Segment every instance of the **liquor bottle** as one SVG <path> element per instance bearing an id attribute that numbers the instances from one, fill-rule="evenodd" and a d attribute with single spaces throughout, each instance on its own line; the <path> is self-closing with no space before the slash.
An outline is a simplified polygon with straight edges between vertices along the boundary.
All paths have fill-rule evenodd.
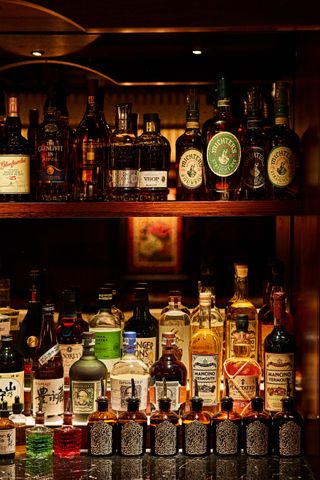
<path id="1" fill-rule="evenodd" d="M 35 426 L 26 429 L 26 453 L 27 457 L 38 461 L 40 459 L 46 459 L 52 455 L 53 451 L 53 438 L 54 432 L 52 428 L 49 428 L 44 425 L 45 421 L 45 414 L 43 410 L 43 402 L 45 398 L 41 397 L 39 403 L 39 408 L 36 413 L 35 420 Z"/>
<path id="2" fill-rule="evenodd" d="M 23 398 L 24 392 L 24 381 L 23 358 L 16 349 L 13 344 L 13 339 L 11 335 L 2 335 L 1 339 L 0 358 L 0 401 L 6 401 L 9 409 L 11 411 L 15 395 L 17 395 L 21 398 Z"/>
<path id="3" fill-rule="evenodd" d="M 285 199 L 298 198 L 300 191 L 300 142 L 298 135 L 289 127 L 289 85 L 285 82 L 276 82 L 275 91 L 274 109 L 275 123 L 270 136 L 270 149 L 267 161 L 267 166 L 269 197 L 273 199 Z"/>
<path id="4" fill-rule="evenodd" d="M 171 309 L 171 307 L 169 303 L 170 301 L 170 297 L 174 296 L 178 298 L 177 299 L 176 301 L 178 309 L 185 313 L 190 317 L 191 317 L 191 313 L 189 308 L 182 304 L 182 295 L 180 290 L 170 290 L 169 292 L 168 303 L 166 306 L 162 308 L 160 315 L 162 315 Z"/>
<path id="5" fill-rule="evenodd" d="M 13 421 L 9 419 L 9 411 L 8 407 L 7 402 L 1 403 L 0 418 L 0 462 L 11 459 L 15 458 L 16 440 L 16 433 Z"/>
<path id="6" fill-rule="evenodd" d="M 43 276 L 40 269 L 37 267 L 32 267 L 29 272 L 29 294 L 28 309 L 26 314 L 20 325 L 20 331 L 18 336 L 17 347 L 19 353 L 23 356 L 24 364 L 24 381 L 27 388 L 31 387 L 31 379 L 33 363 L 37 346 L 38 346 L 40 333 L 42 322 L 42 308 Z"/>
<path id="7" fill-rule="evenodd" d="M 58 323 L 55 330 L 63 361 L 64 378 L 65 386 L 69 386 L 69 374 L 70 368 L 74 362 L 78 360 L 82 355 L 83 350 L 82 345 L 82 334 L 84 330 L 78 321 L 77 316 L 76 295 L 74 290 L 65 290 L 63 293 L 63 298 Z M 88 325 L 86 331 L 88 330 Z"/>
<path id="8" fill-rule="evenodd" d="M 121 354 L 121 324 L 119 318 L 112 314 L 112 289 L 103 287 L 100 287 L 98 296 L 99 308 L 97 314 L 92 317 L 89 324 L 90 331 L 95 333 L 96 345 L 96 357 L 105 364 L 109 373 L 115 363 L 120 360 Z"/>
<path id="9" fill-rule="evenodd" d="M 37 165 L 36 167 L 37 151 L 38 138 L 39 118 L 39 111 L 36 107 L 29 110 L 29 121 L 27 133 L 27 137 L 28 141 L 30 156 L 30 180 L 31 198 L 34 200 L 36 197 L 36 173 Z"/>
<path id="10" fill-rule="evenodd" d="M 190 330 L 190 316 L 181 309 L 181 296 L 174 294 L 169 296 L 169 310 L 165 311 L 160 317 L 159 322 L 159 352 L 160 350 L 160 344 L 162 337 L 162 333 L 171 331 L 175 333 L 176 339 L 175 338 L 176 345 L 180 350 L 182 354 L 181 359 L 187 369 L 189 375 L 189 354 Z"/>
<path id="11" fill-rule="evenodd" d="M 228 380 L 226 380 L 225 387 L 226 391 L 224 396 L 221 401 L 221 410 L 213 416 L 212 420 L 213 440 L 213 450 L 216 455 L 235 455 L 241 453 L 241 439 L 242 435 L 241 426 L 242 420 L 241 415 L 233 411 L 233 399 L 229 395 Z"/>
<path id="12" fill-rule="evenodd" d="M 111 282 L 107 283 L 104 283 L 103 286 L 107 288 L 111 288 L 112 290 L 112 303 L 111 310 L 112 314 L 119 318 L 121 326 L 121 330 L 123 331 L 125 322 L 125 316 L 123 312 L 117 305 L 117 288 L 115 283 Z"/>
<path id="13" fill-rule="evenodd" d="M 264 346 L 265 354 L 265 361 L 264 365 L 265 369 L 264 375 L 265 387 L 265 407 L 268 412 L 280 412 L 282 407 L 281 401 L 286 393 L 286 383 L 289 379 L 290 388 L 294 391 L 295 381 L 295 343 L 294 339 L 287 331 L 285 325 L 285 292 L 274 292 L 273 297 L 273 303 L 274 325 L 273 331 L 266 337 Z"/>
<path id="14" fill-rule="evenodd" d="M 199 397 L 197 381 L 196 379 L 194 387 L 194 395 L 190 400 L 190 411 L 182 416 L 182 447 L 184 455 L 198 456 L 210 454 L 211 426 L 211 414 L 207 412 L 203 411 L 203 399 Z"/>
<path id="15" fill-rule="evenodd" d="M 205 122 L 202 129 L 202 139 L 207 198 L 217 200 L 233 200 L 237 198 L 239 183 L 241 152 L 241 146 L 237 137 L 238 131 L 238 125 L 230 110 L 230 102 L 229 85 L 225 76 L 219 76 L 217 80 L 217 106 L 218 110 L 217 115 Z"/>
<path id="16" fill-rule="evenodd" d="M 236 321 L 236 330 L 234 334 L 233 349 L 234 355 L 228 358 L 224 361 L 223 370 L 224 379 L 228 379 L 230 394 L 233 399 L 233 410 L 242 416 L 250 410 L 251 404 L 251 399 L 255 396 L 256 388 L 256 378 L 260 386 L 261 368 L 257 361 L 250 357 L 251 352 L 250 339 L 248 328 L 249 323 L 247 314 L 238 314 Z"/>
<path id="17" fill-rule="evenodd" d="M 64 411 L 63 418 L 63 425 L 60 427 L 54 429 L 53 445 L 54 453 L 57 456 L 63 458 L 72 458 L 80 454 L 81 445 L 82 437 L 82 432 L 81 428 L 73 426 L 72 423 L 73 414 L 70 410 L 70 399 L 69 397 L 67 404 L 66 410 Z"/>
<path id="18" fill-rule="evenodd" d="M 87 422 L 88 416 L 95 411 L 95 401 L 101 394 L 101 378 L 107 379 L 107 369 L 103 362 L 97 359 L 95 353 L 95 334 L 92 332 L 86 332 L 82 333 L 83 351 L 82 357 L 72 365 L 69 372 L 70 384 L 70 389 L 71 407 L 75 421 Z"/>
<path id="19" fill-rule="evenodd" d="M 76 305 L 75 305 L 77 316 L 77 322 L 83 330 L 84 331 L 89 331 L 89 325 L 87 321 L 83 318 L 82 312 L 82 308 L 80 290 L 80 286 L 78 285 L 70 285 L 70 290 L 74 291 L 75 295 L 75 301 Z"/>
<path id="20" fill-rule="evenodd" d="M 119 413 L 118 422 L 118 453 L 123 456 L 139 456 L 144 454 L 146 450 L 147 415 L 140 410 L 140 398 L 137 396 L 134 379 L 132 377 L 131 382 L 131 395 L 126 399 L 127 407 L 127 411 Z"/>
<path id="21" fill-rule="evenodd" d="M 172 410 L 176 412 L 180 410 L 184 410 L 186 399 L 187 377 L 187 370 L 185 365 L 178 358 L 177 354 L 176 337 L 174 332 L 164 332 L 162 335 L 162 354 L 158 361 L 155 362 L 150 369 L 150 385 L 150 402 L 156 407 L 163 393 L 163 378 L 166 378 L 167 394 L 170 397 Z"/>
<path id="22" fill-rule="evenodd" d="M 211 296 L 210 292 L 200 292 L 200 311 L 199 320 L 200 324 L 199 329 L 191 338 L 189 351 L 190 353 L 190 363 L 191 369 L 190 373 L 191 393 L 196 380 L 198 384 L 200 393 L 203 400 L 203 404 L 208 411 L 217 412 L 220 399 L 220 383 L 222 360 L 222 345 L 219 337 L 211 330 Z"/>
<path id="23" fill-rule="evenodd" d="M 266 195 L 266 162 L 268 151 L 268 140 L 262 128 L 262 116 L 261 95 L 259 87 L 255 85 L 248 89 L 248 108 L 247 127 L 242 146 L 242 171 L 240 195 L 240 199 L 247 200 L 257 200 L 264 199 Z"/>
<path id="24" fill-rule="evenodd" d="M 44 118 L 38 129 L 37 158 L 36 189 L 36 199 L 39 201 L 66 201 L 70 197 L 68 181 L 69 156 L 68 155 L 68 139 L 67 130 L 64 124 L 59 121 L 58 114 L 58 103 L 57 92 L 53 84 L 49 90 L 44 108 Z"/>
<path id="25" fill-rule="evenodd" d="M 232 296 L 227 302 L 226 306 L 225 307 L 225 319 L 229 318 L 228 317 L 229 309 L 232 304 L 237 300 L 238 296 L 238 268 L 242 268 L 241 264 L 237 263 L 234 263 L 234 292 Z M 248 266 L 244 265 L 242 266 L 246 267 Z"/>
<path id="26" fill-rule="evenodd" d="M 98 110 L 100 118 L 100 122 L 101 121 L 108 139 L 109 139 L 112 133 L 112 130 L 106 119 L 105 115 L 104 106 L 105 95 L 104 88 L 102 87 L 98 87 L 97 92 L 97 98 Z M 109 144 L 108 147 L 109 149 Z"/>
<path id="27" fill-rule="evenodd" d="M 237 299 L 229 306 L 226 322 L 226 359 L 234 355 L 233 341 L 234 339 L 234 333 L 236 329 L 236 319 L 239 314 L 248 314 L 249 326 L 248 331 L 250 336 L 251 348 L 250 358 L 258 359 L 258 333 L 257 310 L 248 297 L 248 265 L 236 265 L 237 283 Z"/>
<path id="28" fill-rule="evenodd" d="M 171 150 L 169 141 L 160 133 L 160 121 L 158 113 L 145 113 L 143 117 L 143 133 L 138 137 L 139 147 L 139 163 L 140 167 L 138 184 L 139 190 L 139 199 L 142 201 L 162 201 L 167 200 L 168 192 L 168 174 L 170 167 L 170 154 Z"/>
<path id="29" fill-rule="evenodd" d="M 152 366 L 158 357 L 158 321 L 150 312 L 149 307 L 148 292 L 146 288 L 136 287 L 134 290 L 134 304 L 133 315 L 127 321 L 124 328 L 125 331 L 132 331 L 136 332 L 137 338 L 137 345 L 136 356 L 149 367 Z"/>
<path id="30" fill-rule="evenodd" d="M 274 454 L 286 457 L 292 457 L 301 455 L 303 446 L 303 417 L 295 410 L 294 399 L 291 395 L 290 379 L 287 379 L 287 387 L 286 396 L 281 400 L 282 406 L 282 411 L 275 414 L 273 418 L 274 446 Z"/>
<path id="31" fill-rule="evenodd" d="M 0 88 L 0 145 L 5 138 L 5 129 L 6 111 L 6 105 L 5 96 L 4 92 L 2 88 Z"/>
<path id="32" fill-rule="evenodd" d="M 136 357 L 136 333 L 125 331 L 123 335 L 123 355 L 120 361 L 114 364 L 110 373 L 111 393 L 111 403 L 113 411 L 125 411 L 127 406 L 125 402 L 131 387 L 131 379 L 134 378 L 136 395 L 140 400 L 140 410 L 146 410 L 148 398 L 148 389 L 150 380 L 149 367 L 143 362 Z"/>
<path id="33" fill-rule="evenodd" d="M 192 201 L 199 200 L 205 200 L 203 155 L 202 154 L 202 143 L 199 120 L 199 106 L 197 93 L 195 88 L 191 88 L 187 98 L 186 121 L 186 130 L 176 141 L 176 200 L 188 200 Z"/>
<path id="34" fill-rule="evenodd" d="M 92 456 L 108 456 L 116 453 L 116 439 L 117 417 L 114 413 L 108 411 L 108 398 L 106 392 L 105 380 L 102 380 L 101 387 L 101 396 L 96 401 L 98 407 L 96 411 L 89 415 L 88 420 L 88 453 Z"/>
<path id="35" fill-rule="evenodd" d="M 15 399 L 12 405 L 12 414 L 8 417 L 14 424 L 15 429 L 16 445 L 16 453 L 19 454 L 25 453 L 26 449 L 26 437 L 25 433 L 26 429 L 26 424 L 27 420 L 25 415 L 22 413 L 23 409 L 23 405 L 20 401 L 20 397 L 15 395 Z"/>
<path id="36" fill-rule="evenodd" d="M 78 190 L 75 198 L 86 201 L 95 201 L 104 200 L 106 196 L 106 190 L 105 179 L 107 164 L 107 158 L 110 136 L 110 129 L 106 127 L 105 119 L 101 118 L 100 109 L 97 96 L 98 92 L 98 81 L 94 79 L 88 79 L 88 94 L 86 111 L 75 133 L 75 144 L 77 161 Z"/>
<path id="37" fill-rule="evenodd" d="M 178 453 L 179 445 L 179 435 L 180 431 L 179 418 L 177 414 L 171 411 L 171 400 L 167 394 L 167 388 L 166 379 L 163 377 L 163 393 L 159 401 L 159 409 L 150 416 L 150 432 L 151 454 L 159 456 L 166 456 L 175 455 Z"/>
<path id="38" fill-rule="evenodd" d="M 246 455 L 255 456 L 261 456 L 270 455 L 272 452 L 272 420 L 270 415 L 264 411 L 264 405 L 263 398 L 259 394 L 259 382 L 257 377 L 256 380 L 256 394 L 251 401 L 251 412 L 246 413 L 243 419 L 243 423 L 244 451 Z"/>
<path id="39" fill-rule="evenodd" d="M 21 133 L 21 122 L 19 114 L 19 99 L 17 95 L 10 94 L 7 98 L 7 109 L 5 125 L 5 137 L 0 145 L 0 200 L 5 202 L 26 201 L 30 200 L 30 155 L 28 143 Z"/>
<path id="40" fill-rule="evenodd" d="M 4 334 L 12 334 L 15 343 L 19 330 L 20 326 L 19 321 L 19 310 L 10 306 L 11 304 L 10 288 L 11 282 L 9 278 L 0 278 L 0 336 Z"/>
<path id="41" fill-rule="evenodd" d="M 108 200 L 135 201 L 139 198 L 138 182 L 139 162 L 139 156 L 138 141 L 132 130 L 130 118 L 132 106 L 131 104 L 116 104 L 115 129 L 110 139 L 110 162 L 108 176 Z"/>

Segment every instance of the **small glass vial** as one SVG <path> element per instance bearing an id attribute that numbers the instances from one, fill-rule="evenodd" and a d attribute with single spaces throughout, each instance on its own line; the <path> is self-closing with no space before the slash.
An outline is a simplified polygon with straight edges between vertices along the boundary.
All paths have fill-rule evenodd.
<path id="1" fill-rule="evenodd" d="M 105 381 L 102 380 L 101 390 L 102 394 L 96 401 L 98 406 L 98 410 L 91 414 L 88 419 L 88 453 L 92 456 L 108 456 L 116 453 L 116 434 L 117 416 L 112 412 L 108 412 L 108 399 L 106 395 Z"/>
<path id="2" fill-rule="evenodd" d="M 81 444 L 82 438 L 82 432 L 81 428 L 73 426 L 72 423 L 73 415 L 70 411 L 70 400 L 69 398 L 66 409 L 63 416 L 63 425 L 60 427 L 54 429 L 54 439 L 53 437 L 54 445 L 54 454 L 59 457 L 70 458 L 80 455 Z"/>
<path id="3" fill-rule="evenodd" d="M 53 451 L 53 436 L 54 434 L 53 429 L 48 428 L 44 424 L 45 418 L 45 414 L 42 408 L 43 400 L 42 396 L 39 401 L 39 409 L 36 415 L 35 422 L 35 426 L 30 428 L 26 428 L 26 451 L 27 457 L 31 457 L 35 459 L 40 459 L 48 457 L 52 455 Z"/>
<path id="4" fill-rule="evenodd" d="M 21 454 L 25 453 L 26 447 L 26 438 L 25 434 L 26 428 L 26 416 L 22 413 L 23 409 L 23 405 L 20 401 L 20 397 L 16 396 L 13 404 L 12 405 L 12 409 L 13 413 L 8 418 L 13 421 L 15 427 L 16 443 L 16 453 Z"/>
<path id="5" fill-rule="evenodd" d="M 132 391 L 132 395 L 127 400 L 127 412 L 120 413 L 118 420 L 118 453 L 123 456 L 136 456 L 143 455 L 146 450 L 146 440 L 147 418 L 146 414 L 139 410 L 140 400 L 136 395 L 136 391 L 134 379 L 131 379 Z"/>
<path id="6" fill-rule="evenodd" d="M 0 415 L 0 461 L 6 461 L 15 458 L 16 438 L 15 433 L 16 435 L 15 428 L 13 421 L 9 419 L 9 413 L 8 406 L 7 402 L 3 402 L 1 406 Z"/>
<path id="7" fill-rule="evenodd" d="M 167 395 L 167 387 L 165 378 L 163 378 L 163 395 L 159 401 L 159 410 L 152 414 L 150 418 L 151 451 L 152 455 L 163 456 L 177 455 L 179 446 L 179 430 L 180 428 L 178 415 L 170 410 L 171 406 L 171 400 Z"/>
<path id="8" fill-rule="evenodd" d="M 198 396 L 198 387 L 197 380 L 195 380 L 194 395 L 190 401 L 190 412 L 185 414 L 182 418 L 182 446 L 184 454 L 194 456 L 209 455 L 210 451 L 211 416 L 211 413 L 203 411 L 203 399 Z"/>
<path id="9" fill-rule="evenodd" d="M 213 450 L 216 455 L 235 455 L 241 453 L 241 424 L 242 420 L 241 415 L 233 411 L 233 400 L 229 395 L 229 391 L 228 380 L 226 380 L 226 393 L 221 402 L 221 411 L 213 416 L 212 424 L 213 428 Z"/>

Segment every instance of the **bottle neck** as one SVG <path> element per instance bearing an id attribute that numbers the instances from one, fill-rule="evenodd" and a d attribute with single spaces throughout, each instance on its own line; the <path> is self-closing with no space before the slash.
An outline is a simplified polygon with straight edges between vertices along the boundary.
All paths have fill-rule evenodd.
<path id="1" fill-rule="evenodd" d="M 201 305 L 200 303 L 199 322 L 200 329 L 203 328 L 210 329 L 211 327 L 211 305 Z"/>
<path id="2" fill-rule="evenodd" d="M 35 304 L 35 303 L 39 304 L 40 302 L 40 292 L 39 288 L 35 287 L 31 287 L 29 290 L 29 304 Z"/>
<path id="3" fill-rule="evenodd" d="M 95 95 L 88 95 L 87 101 L 87 105 L 86 114 L 89 115 L 93 115 L 98 113 L 98 107 L 97 100 Z"/>
<path id="4" fill-rule="evenodd" d="M 237 294 L 238 300 L 246 300 L 248 297 L 248 278 L 246 277 L 238 277 L 237 280 Z"/>
<path id="5" fill-rule="evenodd" d="M 40 334 L 39 341 L 39 349 L 42 350 L 48 349 L 57 344 L 57 341 L 54 329 L 54 320 L 53 313 L 44 312 L 43 315 L 43 321 Z"/>
<path id="6" fill-rule="evenodd" d="M 248 334 L 247 332 L 240 331 L 242 332 L 236 332 L 235 335 L 234 346 L 233 344 L 234 355 L 237 357 L 250 357 L 251 352 L 251 348 L 250 341 L 248 337 L 247 338 Z"/>
<path id="7" fill-rule="evenodd" d="M 152 133 L 159 134 L 160 132 L 160 131 L 159 127 L 158 122 L 154 121 L 146 121 L 144 125 L 144 133 Z"/>
<path id="8" fill-rule="evenodd" d="M 230 98 L 226 97 L 227 98 L 218 98 L 217 103 L 217 107 L 219 112 L 221 113 L 226 112 L 230 112 Z"/>
<path id="9" fill-rule="evenodd" d="M 198 130 L 200 129 L 199 116 L 199 110 L 187 110 L 186 115 L 186 129 L 189 130 Z"/>
<path id="10" fill-rule="evenodd" d="M 83 352 L 82 356 L 85 357 L 95 357 L 95 345 L 91 345 L 89 346 L 87 345 L 83 345 Z"/>
<path id="11" fill-rule="evenodd" d="M 274 325 L 278 327 L 280 327 L 284 325 L 285 315 L 285 298 L 284 297 L 280 298 L 274 299 L 273 309 L 274 319 Z"/>

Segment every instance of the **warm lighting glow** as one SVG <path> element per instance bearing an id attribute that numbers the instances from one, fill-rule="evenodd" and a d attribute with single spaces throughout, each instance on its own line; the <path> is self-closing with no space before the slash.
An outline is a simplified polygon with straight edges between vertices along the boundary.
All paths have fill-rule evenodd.
<path id="1" fill-rule="evenodd" d="M 43 56 L 45 52 L 44 51 L 36 50 L 34 51 L 33 51 L 30 53 L 34 56 L 39 57 Z"/>
<path id="2" fill-rule="evenodd" d="M 196 49 L 191 52 L 195 55 L 201 55 L 202 53 L 203 52 L 199 49 Z"/>

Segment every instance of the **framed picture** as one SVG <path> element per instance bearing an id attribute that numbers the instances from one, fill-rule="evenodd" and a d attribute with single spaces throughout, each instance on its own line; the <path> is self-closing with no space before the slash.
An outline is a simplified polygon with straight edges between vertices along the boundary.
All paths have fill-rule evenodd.
<path id="1" fill-rule="evenodd" d="M 179 273 L 181 266 L 181 241 L 182 219 L 177 217 L 134 217 L 128 219 L 129 262 L 129 272 L 168 272 Z"/>

